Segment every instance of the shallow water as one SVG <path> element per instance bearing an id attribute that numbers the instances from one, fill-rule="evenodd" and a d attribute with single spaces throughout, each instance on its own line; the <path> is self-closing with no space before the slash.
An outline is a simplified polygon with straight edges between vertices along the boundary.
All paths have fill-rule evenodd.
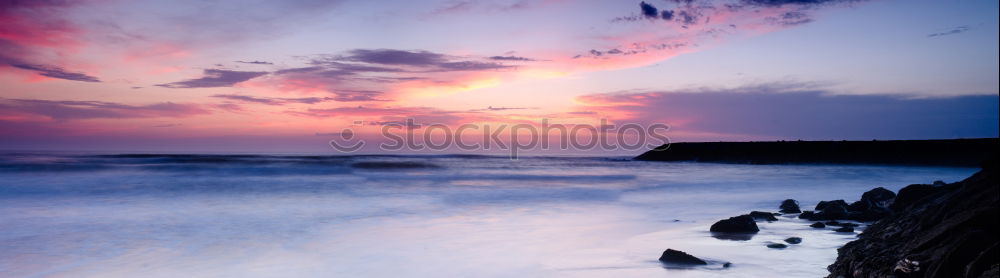
<path id="1" fill-rule="evenodd" d="M 830 229 L 811 229 L 806 222 L 785 216 L 772 223 L 759 223 L 763 231 L 748 241 L 718 240 L 706 231 L 714 221 L 754 210 L 776 211 L 781 200 L 794 197 L 807 209 L 820 200 L 838 199 L 857 200 L 862 192 L 880 185 L 894 191 L 910 183 L 955 182 L 977 171 L 969 168 L 804 165 L 755 165 L 643 162 L 622 158 L 530 157 L 512 161 L 502 156 L 350 156 L 332 157 L 293 156 L 22 154 L 0 155 L 0 276 L 5 277 L 430 277 L 814 277 L 827 275 L 825 267 L 835 260 L 837 247 L 854 238 L 854 234 L 835 233 Z M 710 261 L 711 266 L 685 269 L 668 268 L 655 260 L 667 248 L 682 250 Z M 791 236 L 803 237 L 803 242 L 778 251 L 764 246 Z"/>

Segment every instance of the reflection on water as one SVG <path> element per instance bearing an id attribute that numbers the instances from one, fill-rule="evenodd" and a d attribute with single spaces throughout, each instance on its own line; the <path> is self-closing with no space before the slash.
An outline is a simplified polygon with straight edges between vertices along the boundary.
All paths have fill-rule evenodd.
<path id="1" fill-rule="evenodd" d="M 837 248 L 855 235 L 808 227 L 808 223 L 786 216 L 775 222 L 758 222 L 762 232 L 742 240 L 719 240 L 707 231 L 713 221 L 755 210 L 775 210 L 782 199 L 795 198 L 807 207 L 822 199 L 857 199 L 863 191 L 881 185 L 894 191 L 910 183 L 960 180 L 976 169 L 863 166 L 780 166 L 642 162 L 601 158 L 523 158 L 517 161 L 485 156 L 324 156 L 72 155 L 7 154 L 0 157 L 0 274 L 4 277 L 354 277 L 403 276 L 466 277 L 700 277 L 825 276 L 825 267 L 835 259 Z M 708 266 L 687 269 L 667 268 L 655 259 L 667 248 L 681 250 L 711 262 Z M 802 243 L 779 250 L 765 247 L 793 236 L 804 238 Z"/>

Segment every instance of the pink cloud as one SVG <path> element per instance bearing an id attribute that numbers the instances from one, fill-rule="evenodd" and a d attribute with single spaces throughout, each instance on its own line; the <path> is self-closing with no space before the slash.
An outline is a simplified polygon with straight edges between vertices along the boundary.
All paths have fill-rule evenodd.
<path id="1" fill-rule="evenodd" d="M 137 118 L 156 118 L 161 117 L 174 118 L 210 114 L 210 111 L 203 108 L 199 104 L 164 102 L 142 105 L 131 105 L 111 102 L 95 101 L 64 101 L 21 99 L 0 99 L 0 107 L 4 108 L 0 116 L 5 118 L 22 117 L 26 115 L 43 116 L 53 120 L 62 121 L 88 119 L 114 119 Z"/>
<path id="2" fill-rule="evenodd" d="M 65 57 L 71 57 L 81 48 L 83 44 L 80 38 L 83 31 L 79 28 L 61 17 L 67 9 L 72 8 L 76 3 L 57 1 L 4 1 L 0 6 L 0 72 L 9 72 L 32 73 L 45 79 L 59 79 L 90 82 L 99 82 L 98 78 L 86 73 L 66 69 L 80 67 L 76 62 L 67 62 Z"/>

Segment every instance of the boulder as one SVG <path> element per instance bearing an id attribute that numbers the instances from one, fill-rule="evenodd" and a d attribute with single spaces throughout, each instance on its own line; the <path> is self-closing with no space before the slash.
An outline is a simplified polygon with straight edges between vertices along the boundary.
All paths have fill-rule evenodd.
<path id="1" fill-rule="evenodd" d="M 768 248 L 779 249 L 787 248 L 788 246 L 784 244 L 778 243 L 772 243 L 767 245 Z"/>
<path id="2" fill-rule="evenodd" d="M 843 200 L 834 200 L 832 201 L 821 201 L 815 206 L 814 210 L 818 212 L 821 211 L 829 205 L 835 204 L 838 205 L 842 206 L 846 208 L 849 205 Z"/>
<path id="3" fill-rule="evenodd" d="M 849 227 L 858 227 L 859 225 L 854 223 L 846 222 L 832 221 L 828 221 L 824 223 L 829 226 Z"/>
<path id="4" fill-rule="evenodd" d="M 852 233 L 854 232 L 854 228 L 850 226 L 846 226 L 833 230 L 836 232 Z"/>
<path id="5" fill-rule="evenodd" d="M 720 240 L 743 241 L 747 241 L 752 239 L 757 233 L 734 233 L 716 232 L 712 232 L 711 235 L 712 237 Z"/>
<path id="6" fill-rule="evenodd" d="M 683 265 L 707 265 L 707 262 L 703 260 L 691 255 L 681 251 L 670 249 L 664 251 L 659 259 L 659 261 L 666 263 L 676 264 Z"/>
<path id="7" fill-rule="evenodd" d="M 897 195 L 893 192 L 882 187 L 878 187 L 862 194 L 861 201 L 867 201 L 875 207 L 884 208 L 888 208 Z"/>
<path id="8" fill-rule="evenodd" d="M 875 206 L 870 202 L 865 200 L 864 200 L 860 200 L 852 203 L 847 207 L 849 211 L 854 212 L 858 212 L 868 210 Z"/>
<path id="9" fill-rule="evenodd" d="M 824 228 L 827 226 L 824 223 L 820 222 L 816 222 L 812 224 L 811 223 L 810 227 L 815 228 Z"/>
<path id="10" fill-rule="evenodd" d="M 817 205 L 818 211 L 811 220 L 826 220 L 847 219 L 849 215 L 848 206 L 843 200 L 835 200 L 837 201 L 821 202 Z"/>
<path id="11" fill-rule="evenodd" d="M 801 213 L 798 218 L 802 219 L 811 220 L 815 215 L 816 214 L 812 211 L 805 211 Z"/>
<path id="12" fill-rule="evenodd" d="M 758 211 L 752 211 L 749 215 L 755 219 L 756 220 L 775 221 L 779 220 L 775 217 L 774 213 Z"/>
<path id="13" fill-rule="evenodd" d="M 756 233 L 760 231 L 753 217 L 749 215 L 742 215 L 740 216 L 732 217 L 728 219 L 718 221 L 710 227 L 710 232 L 731 233 Z"/>
<path id="14" fill-rule="evenodd" d="M 784 240 L 786 243 L 793 244 L 798 244 L 802 242 L 802 238 L 798 237 L 791 237 Z"/>
<path id="15" fill-rule="evenodd" d="M 800 213 L 801 211 L 799 205 L 797 201 L 793 199 L 786 199 L 780 204 L 779 208 L 779 212 L 784 213 Z"/>
<path id="16" fill-rule="evenodd" d="M 917 204 L 921 200 L 929 196 L 933 196 L 939 194 L 943 189 L 939 186 L 930 185 L 924 184 L 912 184 L 901 189 L 897 195 L 894 201 L 889 207 L 891 211 L 899 213 L 908 207 Z"/>
<path id="17" fill-rule="evenodd" d="M 886 207 L 880 207 L 868 200 L 860 200 L 853 203 L 848 207 L 849 212 L 847 218 L 848 219 L 865 222 L 875 221 L 891 214 L 890 210 Z"/>
<path id="18" fill-rule="evenodd" d="M 869 191 L 865 192 L 860 200 L 853 203 L 848 206 L 849 214 L 847 218 L 849 219 L 868 222 L 877 220 L 889 215 L 891 210 L 889 208 L 896 198 L 896 194 L 882 187 L 878 187 Z"/>

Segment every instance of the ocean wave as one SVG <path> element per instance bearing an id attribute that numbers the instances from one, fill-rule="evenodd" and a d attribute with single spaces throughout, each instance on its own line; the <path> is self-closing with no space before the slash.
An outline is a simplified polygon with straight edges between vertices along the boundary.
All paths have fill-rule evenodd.
<path id="1" fill-rule="evenodd" d="M 45 154 L 9 153 L 0 155 L 0 172 L 12 173 L 43 172 L 78 172 L 115 170 L 134 171 L 147 171 L 164 173 L 236 175 L 318 175 L 351 173 L 352 169 L 363 171 L 406 171 L 454 168 L 465 169 L 502 169 L 510 168 L 561 165 L 568 168 L 601 167 L 609 162 L 607 158 L 587 157 L 526 157 L 515 164 L 507 156 L 470 154 L 421 154 L 405 155 L 387 154 L 365 155 L 270 155 L 248 154 L 158 154 L 154 153 L 116 154 Z M 542 175 L 509 175 L 456 177 L 452 179 L 553 180 L 579 179 L 584 180 L 630 179 L 635 176 L 582 176 Z"/>
<path id="2" fill-rule="evenodd" d="M 422 162 L 406 161 L 364 161 L 362 162 L 358 162 L 351 164 L 351 167 L 360 169 L 379 170 L 406 169 L 435 169 L 444 168 L 435 164 Z"/>
<path id="3" fill-rule="evenodd" d="M 211 166 L 183 164 L 159 164 L 157 165 L 147 165 L 138 167 L 142 170 L 167 173 L 210 175 L 266 176 L 289 175 L 330 175 L 351 174 L 351 169 L 339 166 L 235 166 Z"/>
<path id="4" fill-rule="evenodd" d="M 346 160 L 350 160 L 350 157 L 340 156 L 279 156 L 257 155 L 203 155 L 181 154 L 118 154 L 116 155 L 104 155 L 90 156 L 90 158 L 101 159 L 106 159 L 126 163 L 180 163 L 203 164 L 267 164 L 280 163 L 303 164 L 339 164 Z"/>
<path id="5" fill-rule="evenodd" d="M 0 163 L 0 172 L 79 172 L 94 171 L 110 169 L 114 167 L 104 164 L 82 163 L 49 162 L 51 163 Z"/>

